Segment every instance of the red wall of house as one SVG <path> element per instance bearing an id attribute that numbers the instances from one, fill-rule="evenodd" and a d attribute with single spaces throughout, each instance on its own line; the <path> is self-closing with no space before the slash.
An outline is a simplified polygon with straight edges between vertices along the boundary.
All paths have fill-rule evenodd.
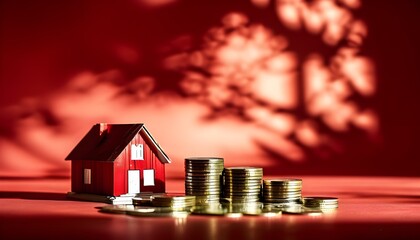
<path id="1" fill-rule="evenodd" d="M 114 195 L 118 196 L 122 194 L 126 194 L 128 191 L 128 170 L 140 170 L 140 192 L 165 192 L 165 167 L 156 156 L 144 141 L 139 133 L 136 136 L 127 146 L 115 161 L 114 164 Z M 143 144 L 144 160 L 131 160 L 131 144 Z M 147 169 L 155 169 L 155 186 L 144 186 L 143 171 L 143 170 Z"/>
<path id="2" fill-rule="evenodd" d="M 94 161 L 88 160 L 72 160 L 72 191 L 79 193 L 89 193 L 103 195 L 113 195 L 113 162 Z M 84 184 L 84 169 L 91 169 L 91 184 Z"/>

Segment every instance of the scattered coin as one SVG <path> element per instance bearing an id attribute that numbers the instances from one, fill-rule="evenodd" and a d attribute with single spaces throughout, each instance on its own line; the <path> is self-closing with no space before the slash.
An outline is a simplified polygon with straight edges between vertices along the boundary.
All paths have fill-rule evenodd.
<path id="1" fill-rule="evenodd" d="M 338 199 L 334 197 L 304 197 L 303 200 L 303 205 L 307 207 L 317 208 L 326 209 L 333 209 L 338 208 Z"/>

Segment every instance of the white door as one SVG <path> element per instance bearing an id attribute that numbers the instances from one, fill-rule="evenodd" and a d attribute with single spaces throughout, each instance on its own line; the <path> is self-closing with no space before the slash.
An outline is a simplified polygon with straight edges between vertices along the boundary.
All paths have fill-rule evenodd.
<path id="1" fill-rule="evenodd" d="M 128 170 L 128 193 L 140 193 L 140 171 L 138 170 Z"/>

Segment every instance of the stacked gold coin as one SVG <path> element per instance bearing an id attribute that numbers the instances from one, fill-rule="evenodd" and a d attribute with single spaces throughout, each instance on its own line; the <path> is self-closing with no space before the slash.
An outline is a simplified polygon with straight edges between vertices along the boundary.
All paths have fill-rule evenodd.
<path id="1" fill-rule="evenodd" d="M 154 197 L 159 196 L 166 195 L 163 193 L 156 193 L 146 192 L 144 193 L 140 193 L 136 195 L 137 196 L 132 199 L 132 204 L 135 206 L 150 206 L 152 205 L 152 201 Z"/>
<path id="2" fill-rule="evenodd" d="M 305 207 L 314 208 L 318 208 L 322 210 L 326 210 L 339 208 L 338 207 L 338 199 L 334 197 L 304 197 L 303 200 L 303 204 Z"/>
<path id="3" fill-rule="evenodd" d="M 273 203 L 300 203 L 301 199 L 302 179 L 277 179 L 273 180 L 263 180 L 263 196 L 264 202 Z"/>
<path id="4" fill-rule="evenodd" d="M 175 195 L 164 195 L 160 196 L 155 196 L 152 200 L 152 205 L 155 207 L 167 207 L 175 210 L 177 209 L 181 209 L 190 208 L 194 206 L 195 206 L 195 196 Z"/>
<path id="5" fill-rule="evenodd" d="M 261 186 L 261 182 L 263 175 L 263 169 L 254 167 L 233 167 L 229 168 L 224 168 L 224 183 L 223 192 L 224 200 L 233 203 L 244 203 L 257 202 L 260 200 Z"/>
<path id="6" fill-rule="evenodd" d="M 196 205 L 205 205 L 215 203 L 219 203 L 220 199 L 221 191 L 221 179 L 224 167 L 224 158 L 206 157 L 196 157 L 192 158 L 185 158 L 185 191 L 186 195 L 196 196 Z"/>

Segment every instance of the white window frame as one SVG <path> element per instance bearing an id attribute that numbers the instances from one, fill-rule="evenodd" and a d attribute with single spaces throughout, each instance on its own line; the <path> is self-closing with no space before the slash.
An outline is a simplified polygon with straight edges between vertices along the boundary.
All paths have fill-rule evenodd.
<path id="1" fill-rule="evenodd" d="M 143 144 L 131 144 L 131 160 L 144 160 L 144 149 Z"/>
<path id="2" fill-rule="evenodd" d="M 143 171 L 143 185 L 146 186 L 155 186 L 155 170 L 153 169 L 146 169 L 144 170 Z"/>

